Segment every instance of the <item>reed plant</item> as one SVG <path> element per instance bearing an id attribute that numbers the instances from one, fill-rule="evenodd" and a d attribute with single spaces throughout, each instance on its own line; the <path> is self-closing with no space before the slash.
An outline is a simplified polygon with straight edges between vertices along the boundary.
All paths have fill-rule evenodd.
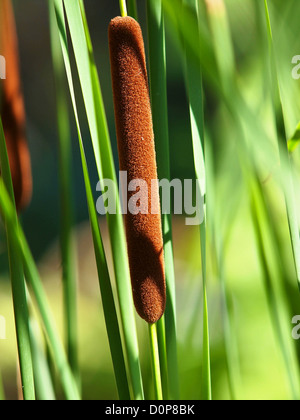
<path id="1" fill-rule="evenodd" d="M 21 134 L 25 146 L 25 113 L 12 119 L 6 118 L 13 104 L 6 100 L 6 81 L 0 81 L 1 105 L 0 134 L 0 212 L 3 223 L 1 234 L 6 243 L 21 383 L 19 395 L 26 400 L 83 399 L 108 397 L 123 400 L 195 400 L 265 398 L 298 400 L 300 393 L 299 352 L 292 321 L 299 311 L 300 248 L 299 243 L 299 86 L 292 76 L 291 60 L 300 50 L 300 44 L 292 38 L 300 11 L 298 1 L 290 0 L 285 6 L 271 0 L 231 0 L 116 0 L 107 2 L 112 13 L 107 22 L 101 19 L 106 5 L 86 0 L 44 0 L 49 19 L 51 70 L 54 82 L 56 116 L 51 123 L 56 128 L 58 164 L 59 218 L 63 339 L 42 275 L 38 259 L 34 258 L 26 230 L 26 218 L 30 217 L 31 207 L 26 210 L 24 222 L 20 212 L 29 202 L 31 179 L 27 146 L 23 155 L 16 136 Z M 140 177 L 150 186 L 152 179 L 172 181 L 176 177 L 194 179 L 194 198 L 203 198 L 194 210 L 202 216 L 197 226 L 184 225 L 184 218 L 163 211 L 163 189 L 158 189 L 154 198 L 141 193 L 139 202 L 156 203 L 156 214 L 122 214 L 123 206 L 117 171 L 127 171 L 128 182 Z M 80 176 L 85 195 L 85 206 L 100 293 L 95 299 L 102 313 L 103 336 L 93 334 L 93 343 L 83 342 L 81 323 L 85 315 L 81 309 L 83 280 L 80 275 L 81 256 L 75 252 L 80 243 L 75 239 L 77 201 L 74 178 Z M 104 373 L 100 374 L 94 391 L 86 383 L 86 371 L 82 364 L 91 347 L 107 342 L 107 360 L 111 361 L 109 377 L 113 384 L 106 393 Z M 95 194 L 100 189 L 105 195 L 105 180 L 111 181 L 116 209 L 100 218 Z M 6 397 L 7 371 L 0 358 L 0 401 Z M 19 62 L 15 59 L 12 66 L 17 88 L 21 83 Z M 95 22 L 109 34 L 100 39 L 95 36 Z M 179 96 L 181 115 L 176 117 L 172 98 Z M 0 0 L 1 12 L 11 3 L 7 0 Z M 72 164 L 75 153 L 81 165 Z M 3 33 L 0 45 L 6 45 Z M 90 13 L 101 16 L 98 21 Z M 95 326 L 85 325 L 86 331 Z"/>

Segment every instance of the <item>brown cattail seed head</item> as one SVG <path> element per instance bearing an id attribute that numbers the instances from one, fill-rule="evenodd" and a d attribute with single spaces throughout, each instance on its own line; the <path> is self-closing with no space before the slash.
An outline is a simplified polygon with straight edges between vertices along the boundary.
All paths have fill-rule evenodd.
<path id="1" fill-rule="evenodd" d="M 26 141 L 25 132 L 25 112 L 20 80 L 18 51 L 16 30 L 12 6 L 10 0 L 1 0 L 0 5 L 0 53 L 4 56 L 6 63 L 6 80 L 1 80 L 0 93 L 1 115 L 6 141 L 11 171 L 17 209 L 20 210 L 24 208 L 30 200 L 32 192 L 32 181 L 30 157 Z"/>
<path id="2" fill-rule="evenodd" d="M 145 180 L 149 191 L 140 191 L 148 205 L 148 214 L 133 214 L 129 212 L 125 216 L 126 234 L 133 295 L 135 306 L 140 316 L 149 323 L 156 323 L 164 313 L 166 301 L 166 293 L 161 218 L 159 210 L 156 214 L 151 214 L 151 206 L 159 209 L 159 201 L 158 190 L 151 194 L 151 180 L 157 180 L 157 172 L 152 118 L 143 38 L 141 29 L 138 23 L 131 17 L 117 17 L 110 22 L 109 29 L 109 42 L 116 125 L 118 144 L 120 171 L 127 171 L 128 183 L 137 179 Z M 134 195 L 136 191 L 129 193 L 129 197 Z"/>

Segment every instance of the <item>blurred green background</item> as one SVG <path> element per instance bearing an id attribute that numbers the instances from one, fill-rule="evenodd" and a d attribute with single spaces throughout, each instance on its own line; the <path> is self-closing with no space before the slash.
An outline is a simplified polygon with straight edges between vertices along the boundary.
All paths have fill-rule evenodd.
<path id="1" fill-rule="evenodd" d="M 240 374 L 238 397 L 244 399 L 290 399 L 288 383 L 268 308 L 249 210 L 246 189 L 242 179 L 232 132 L 232 121 L 228 118 L 216 93 L 205 82 L 205 118 L 215 160 L 215 179 L 220 190 L 219 213 L 230 214 L 231 232 L 225 254 L 225 269 L 236 333 Z M 58 324 L 62 326 L 62 307 L 58 235 L 59 229 L 58 160 L 55 103 L 50 46 L 47 2 L 39 0 L 14 0 L 19 41 L 22 78 L 26 107 L 28 140 L 32 158 L 34 189 L 32 203 L 21 217 L 29 244 L 38 263 Z M 83 399 L 109 399 L 117 397 L 101 305 L 96 269 L 90 232 L 76 131 L 73 123 L 73 184 L 76 202 L 75 209 L 78 264 L 80 357 L 83 382 Z M 174 217 L 174 243 L 178 312 L 178 334 L 180 379 L 183 399 L 200 398 L 202 348 L 200 250 L 198 228 L 185 226 L 184 218 Z M 272 134 L 272 123 L 268 106 L 264 103 L 263 62 L 261 51 L 262 38 L 253 1 L 249 0 L 226 0 L 236 56 L 238 85 L 250 104 L 260 109 L 257 117 L 263 119 L 267 130 Z M 192 178 L 194 173 L 188 109 L 181 60 L 171 32 L 167 30 L 168 96 L 172 178 Z M 300 53 L 300 38 L 297 34 L 300 11 L 297 1 L 289 0 L 284 2 L 272 0 L 270 4 L 274 33 L 274 42 L 280 69 L 289 136 L 292 136 L 300 117 L 300 83 L 291 78 L 292 57 Z M 116 163 L 117 158 L 108 50 L 107 29 L 110 19 L 119 14 L 118 0 L 86 0 L 85 5 L 101 83 Z M 214 273 L 214 262 L 209 259 L 208 290 L 211 344 L 213 398 L 218 399 L 230 398 L 223 337 L 222 314 L 219 280 Z M 16 348 L 10 287 L 8 276 L 5 238 L 1 226 L 0 241 L 0 315 L 5 315 L 7 339 L 0 342 L 0 362 L 7 398 L 17 398 L 16 383 Z M 283 197 L 274 185 L 272 191 L 275 218 L 280 226 L 282 246 L 286 259 L 286 290 L 291 303 L 289 307 L 289 319 L 300 312 L 300 306 L 291 253 Z M 137 318 L 145 386 L 150 373 L 147 334 L 144 323 Z M 81 118 L 92 183 L 96 187 L 97 179 L 86 121 Z M 137 0 L 140 20 L 147 45 L 145 1 Z M 108 256 L 109 252 L 105 221 L 100 220 Z M 287 340 L 291 340 L 292 322 Z M 295 173 L 295 185 L 299 179 L 299 175 Z M 83 112 L 83 104 L 79 102 L 79 109 Z M 297 150 L 294 161 L 299 162 Z M 200 1 L 202 12 L 205 1 Z"/>

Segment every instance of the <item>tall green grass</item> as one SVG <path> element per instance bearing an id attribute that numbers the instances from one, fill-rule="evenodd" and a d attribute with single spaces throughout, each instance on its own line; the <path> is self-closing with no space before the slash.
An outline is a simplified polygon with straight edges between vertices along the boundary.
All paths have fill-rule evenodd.
<path id="1" fill-rule="evenodd" d="M 24 273 L 20 251 L 16 245 L 16 242 L 10 226 L 6 218 L 4 218 L 6 226 L 6 230 L 8 253 L 14 309 L 16 330 L 21 378 L 22 390 L 21 392 L 25 400 L 35 400 L 35 392 L 33 374 L 33 366 L 31 350 L 29 327 L 29 318 L 26 295 Z M 18 223 L 14 199 L 14 195 L 7 150 L 2 123 L 0 118 L 0 153 L 1 177 L 11 199 L 14 204 L 13 218 L 16 226 Z"/>
<path id="2" fill-rule="evenodd" d="M 276 353 L 270 374 L 286 381 L 284 398 L 298 399 L 300 353 L 291 335 L 291 319 L 299 309 L 299 218 L 297 214 L 300 201 L 297 185 L 299 178 L 299 93 L 294 87 L 285 46 L 292 38 L 286 27 L 297 28 L 300 6 L 293 0 L 288 8 L 271 1 L 245 0 L 245 2 L 180 0 L 115 1 L 115 12 L 139 18 L 146 41 L 151 101 L 159 179 L 173 179 L 174 156 L 178 146 L 171 135 L 177 127 L 169 97 L 174 69 L 168 65 L 174 55 L 178 56 L 175 81 L 185 87 L 185 97 L 181 98 L 185 111 L 183 147 L 189 155 L 180 157 L 179 165 L 185 161 L 204 199 L 203 220 L 196 230 L 185 225 L 185 232 L 191 232 L 188 243 L 180 244 L 173 215 L 162 214 L 167 292 L 166 313 L 156 325 L 150 326 L 147 347 L 144 342 L 145 323 L 137 319 L 133 303 L 124 228 L 120 208 L 115 162 L 113 157 L 114 137 L 109 131 L 107 108 L 98 71 L 108 56 L 102 56 L 96 62 L 93 47 L 100 47 L 90 30 L 83 0 L 49 0 L 51 47 L 56 96 L 61 216 L 61 247 L 65 334 L 66 340 L 62 341 L 35 261 L 16 213 L 4 134 L 0 124 L 0 213 L 5 225 L 20 368 L 24 399 L 53 399 L 62 397 L 53 381 L 58 380 L 66 399 L 79 399 L 86 394 L 80 363 L 78 321 L 82 315 L 77 308 L 76 263 L 72 231 L 75 209 L 73 194 L 72 170 L 79 170 L 83 180 L 104 318 L 116 390 L 121 400 L 194 398 L 208 400 L 220 395 L 224 398 L 241 399 L 247 396 L 252 369 L 247 342 L 242 341 L 253 326 L 256 333 L 251 345 L 254 353 L 260 349 L 260 339 Z M 96 189 L 90 174 L 95 165 L 100 183 L 107 178 L 114 182 L 118 214 L 106 214 L 108 250 L 96 210 L 94 193 Z M 72 169 L 72 124 L 76 129 L 75 146 L 79 152 L 82 167 Z M 255 324 L 241 325 L 240 317 L 255 317 L 261 313 L 265 316 Z M 255 42 L 250 43 L 239 22 L 246 22 Z M 253 266 L 251 283 L 243 266 L 247 256 L 248 267 Z M 51 376 L 47 348 L 55 368 L 55 376 Z M 183 300 L 189 293 L 193 294 L 193 308 Z M 259 335 L 265 330 L 274 347 Z M 252 389 L 262 389 L 255 377 Z M 247 47 L 240 44 L 239 35 L 248 42 Z M 88 136 L 82 127 L 84 119 L 88 125 Z M 0 380 L 0 400 L 5 397 Z M 92 149 L 91 159 L 85 151 Z M 151 364 L 153 375 L 148 377 Z"/>

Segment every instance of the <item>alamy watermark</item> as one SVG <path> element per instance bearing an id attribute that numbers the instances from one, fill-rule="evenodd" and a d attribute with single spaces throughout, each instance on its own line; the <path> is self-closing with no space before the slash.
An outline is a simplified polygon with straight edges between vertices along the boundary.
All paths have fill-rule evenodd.
<path id="1" fill-rule="evenodd" d="M 293 339 L 298 340 L 300 339 L 300 315 L 295 315 L 292 320 L 292 324 L 297 325 L 293 328 L 292 332 L 292 335 Z"/>
<path id="2" fill-rule="evenodd" d="M 294 64 L 295 65 L 292 70 L 292 76 L 294 80 L 299 80 L 300 78 L 300 55 L 295 55 L 292 59 L 292 64 Z"/>
<path id="3" fill-rule="evenodd" d="M 119 171 L 119 194 L 121 201 L 121 208 L 117 204 L 118 193 L 116 183 L 110 179 L 105 179 L 98 182 L 96 189 L 101 194 L 96 203 L 97 212 L 101 215 L 118 213 L 125 214 L 130 213 L 134 215 L 141 214 L 159 214 L 160 210 L 160 204 L 157 199 L 160 191 L 161 203 L 161 210 L 162 214 L 166 214 L 185 215 L 185 221 L 186 225 L 198 225 L 202 223 L 204 218 L 204 197 L 201 192 L 200 184 L 198 180 L 187 179 L 183 180 L 177 179 L 170 180 L 164 179 L 160 180 L 154 179 L 149 183 L 142 179 L 135 179 L 128 182 L 127 171 Z"/>
<path id="4" fill-rule="evenodd" d="M 6 320 L 4 316 L 0 315 L 0 340 L 5 340 L 6 338 Z"/>
<path id="5" fill-rule="evenodd" d="M 0 55 L 0 79 L 6 79 L 6 61 L 4 56 Z"/>

